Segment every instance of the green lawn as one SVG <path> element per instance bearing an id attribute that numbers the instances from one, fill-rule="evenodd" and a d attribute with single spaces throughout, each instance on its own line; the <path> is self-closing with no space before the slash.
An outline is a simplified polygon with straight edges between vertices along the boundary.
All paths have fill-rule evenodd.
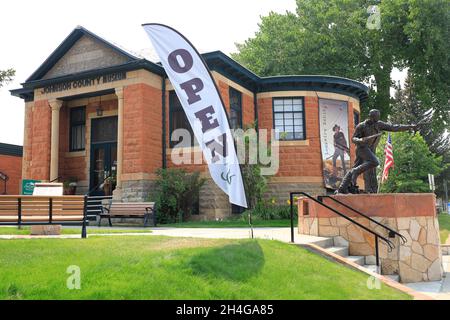
<path id="1" fill-rule="evenodd" d="M 215 221 L 192 221 L 180 223 L 170 224 L 162 224 L 157 226 L 164 227 L 191 228 L 224 228 L 245 227 L 248 229 L 249 225 L 248 221 L 241 220 L 235 219 L 231 220 Z M 286 219 L 287 220 L 256 220 L 252 221 L 253 227 L 290 227 L 290 220 Z M 294 220 L 295 227 L 298 221 Z"/>
<path id="2" fill-rule="evenodd" d="M 408 295 L 383 285 L 381 289 L 368 290 L 367 285 L 368 275 L 347 268 L 298 247 L 276 241 L 264 240 L 230 240 L 157 237 L 118 236 L 114 237 L 94 237 L 87 239 L 60 239 L 6 240 L 0 241 L 0 299 L 410 299 Z M 67 290 L 66 282 L 68 277 L 67 268 L 74 265 L 81 268 L 81 290 Z"/>
<path id="3" fill-rule="evenodd" d="M 442 213 L 438 215 L 439 224 L 440 228 L 440 233 L 441 243 L 446 243 L 450 233 L 450 215 L 445 213 Z"/>
<path id="4" fill-rule="evenodd" d="M 88 227 L 88 232 L 87 230 L 88 235 L 91 234 L 100 234 L 123 233 L 151 233 L 151 230 L 139 229 L 112 229 L 107 227 L 103 228 L 98 228 L 92 229 Z M 30 235 L 30 227 L 25 226 L 20 229 L 16 227 L 0 227 L 0 235 Z M 81 228 L 72 227 L 74 228 L 62 228 L 61 233 L 66 235 L 75 234 L 81 234 Z"/>

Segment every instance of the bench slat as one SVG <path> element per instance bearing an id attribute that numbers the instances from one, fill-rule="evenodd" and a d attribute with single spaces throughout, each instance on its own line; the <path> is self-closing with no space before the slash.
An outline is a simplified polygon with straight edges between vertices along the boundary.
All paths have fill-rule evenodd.
<path id="1" fill-rule="evenodd" d="M 53 217 L 52 221 L 82 221 L 84 216 L 80 215 L 68 215 L 66 216 L 61 216 Z M 47 222 L 49 221 L 48 216 L 25 216 L 27 217 L 22 217 L 22 222 L 32 222 L 36 221 L 41 222 Z M 18 221 L 18 220 L 17 216 L 3 216 L 0 218 L 0 222 L 13 222 Z"/>

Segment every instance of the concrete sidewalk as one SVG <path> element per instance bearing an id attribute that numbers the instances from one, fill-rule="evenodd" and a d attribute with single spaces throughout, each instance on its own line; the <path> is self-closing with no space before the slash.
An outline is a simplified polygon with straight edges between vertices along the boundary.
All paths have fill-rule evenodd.
<path id="1" fill-rule="evenodd" d="M 87 233 L 88 237 L 93 236 L 144 236 L 157 235 L 175 237 L 181 237 L 227 239 L 246 239 L 251 238 L 251 232 L 250 228 L 183 228 L 165 227 L 143 228 L 106 227 L 89 226 Z M 273 240 L 278 240 L 284 242 L 291 242 L 291 236 L 290 228 L 286 227 L 278 228 L 261 227 L 253 229 L 254 238 Z M 0 239 L 35 239 L 50 238 L 73 239 L 82 237 L 76 233 L 70 235 L 47 236 L 13 235 L 0 235 Z M 304 235 L 300 235 L 295 232 L 294 237 L 296 244 L 304 244 L 326 240 L 327 238 Z M 113 229 L 122 230 L 126 229 L 133 230 L 146 230 L 150 233 L 110 233 L 98 234 L 88 233 L 93 229 L 99 230 L 106 229 Z"/>
<path id="2" fill-rule="evenodd" d="M 251 232 L 250 228 L 151 228 L 152 232 L 152 235 L 159 235 L 177 237 L 213 238 L 236 239 L 245 239 L 251 238 Z M 278 240 L 284 242 L 291 242 L 291 235 L 290 228 L 282 227 L 283 228 L 260 227 L 253 229 L 253 234 L 255 238 L 273 240 Z M 327 238 L 305 235 L 301 235 L 294 233 L 294 240 L 296 244 L 303 244 L 325 240 L 327 240 Z"/>
<path id="3" fill-rule="evenodd" d="M 440 300 L 450 300 L 450 256 L 443 256 L 443 264 L 445 273 L 444 278 L 440 281 L 436 281 L 416 283 L 410 283 L 405 285 L 412 289 L 422 293 L 430 296 L 435 299 Z"/>

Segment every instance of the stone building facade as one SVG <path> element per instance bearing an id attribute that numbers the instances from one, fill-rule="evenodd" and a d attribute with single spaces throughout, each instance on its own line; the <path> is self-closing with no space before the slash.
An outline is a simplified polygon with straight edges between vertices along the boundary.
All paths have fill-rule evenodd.
<path id="1" fill-rule="evenodd" d="M 54 180 L 75 179 L 78 183 L 78 193 L 85 193 L 93 189 L 104 176 L 115 173 L 114 196 L 116 200 L 137 201 L 146 199 L 156 178 L 155 171 L 159 168 L 182 167 L 189 171 L 200 171 L 205 177 L 210 178 L 206 164 L 184 165 L 180 166 L 173 163 L 171 155 L 175 148 L 171 141 L 171 135 L 174 129 L 186 126 L 172 87 L 160 65 L 135 56 L 123 50 L 81 27 L 77 27 L 36 71 L 23 83 L 23 87 L 11 93 L 25 100 L 25 129 L 22 179 Z M 368 88 L 356 81 L 332 76 L 290 76 L 261 78 L 239 64 L 221 52 L 217 51 L 203 54 L 219 89 L 229 117 L 234 119 L 235 126 L 244 128 L 256 123 L 259 129 L 274 129 L 273 99 L 296 99 L 300 102 L 304 121 L 302 138 L 277 141 L 280 149 L 279 171 L 269 178 L 268 196 L 275 196 L 285 200 L 292 189 L 300 189 L 317 194 L 325 193 L 322 174 L 322 166 L 320 142 L 318 100 L 324 98 L 348 102 L 349 133 L 354 132 L 354 114 L 359 114 L 361 102 L 367 99 Z M 209 179 L 200 194 L 200 219 L 206 218 L 213 219 L 228 216 L 233 212 L 226 195 Z M 197 146 L 190 152 L 193 157 L 201 153 Z M 354 150 L 352 145 L 350 157 L 354 158 Z"/>

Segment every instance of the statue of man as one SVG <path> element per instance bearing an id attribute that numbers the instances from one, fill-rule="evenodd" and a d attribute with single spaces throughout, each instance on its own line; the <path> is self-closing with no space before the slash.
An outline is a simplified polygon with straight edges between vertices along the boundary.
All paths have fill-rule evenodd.
<path id="1" fill-rule="evenodd" d="M 379 161 L 375 155 L 376 149 L 383 131 L 397 132 L 398 131 L 406 131 L 412 129 L 417 129 L 417 125 L 396 125 L 380 121 L 380 111 L 376 109 L 372 109 L 369 113 L 369 119 L 366 120 L 358 124 L 352 137 L 352 141 L 356 146 L 356 158 L 352 168 L 344 177 L 336 193 L 356 193 L 356 182 L 359 175 L 362 174 L 368 170 L 374 169 L 379 165 Z M 365 191 L 370 192 L 377 189 L 377 186 L 373 186 L 365 185 Z M 371 183 L 377 183 L 376 181 Z"/>

